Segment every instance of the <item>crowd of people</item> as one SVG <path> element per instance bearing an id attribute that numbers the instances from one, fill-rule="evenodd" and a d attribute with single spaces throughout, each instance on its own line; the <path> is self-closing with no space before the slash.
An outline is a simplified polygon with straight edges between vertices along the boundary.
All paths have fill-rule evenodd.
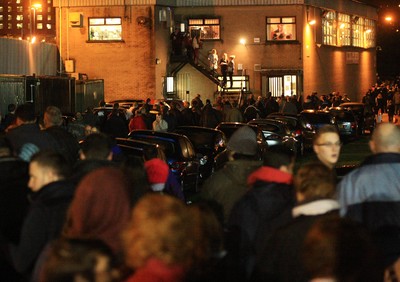
<path id="1" fill-rule="evenodd" d="M 255 99 L 251 96 L 241 105 L 233 105 L 221 99 L 214 106 L 208 99 L 204 105 L 199 94 L 190 102 L 185 102 L 181 112 L 176 105 L 132 105 L 130 117 L 116 105 L 111 114 L 89 112 L 75 117 L 84 126 L 80 135 L 75 125 L 69 132 L 64 126 L 61 110 L 54 106 L 46 107 L 42 121 L 38 122 L 32 103 L 9 107 L 9 116 L 3 120 L 0 142 L 0 239 L 0 276 L 8 281 L 41 281 L 45 282 L 76 281 L 182 282 L 201 281 L 364 281 L 396 281 L 400 268 L 399 214 L 400 190 L 400 128 L 391 122 L 379 124 L 371 136 L 370 147 L 372 155 L 341 180 L 337 179 L 335 169 L 342 145 L 336 127 L 326 126 L 319 129 L 313 140 L 315 159 L 295 170 L 296 156 L 284 146 L 270 147 L 261 160 L 257 156 L 257 136 L 251 128 L 243 126 L 233 134 L 227 145 L 232 157 L 223 167 L 215 171 L 204 183 L 197 199 L 190 204 L 178 193 L 179 183 L 174 182 L 167 164 L 149 153 L 142 159 L 122 157 L 112 140 L 122 132 L 116 126 L 123 123 L 123 137 L 132 129 L 170 130 L 178 125 L 197 125 L 214 127 L 221 121 L 235 117 L 241 121 L 264 115 L 270 111 L 299 111 L 297 98 L 275 100 L 272 96 Z"/>

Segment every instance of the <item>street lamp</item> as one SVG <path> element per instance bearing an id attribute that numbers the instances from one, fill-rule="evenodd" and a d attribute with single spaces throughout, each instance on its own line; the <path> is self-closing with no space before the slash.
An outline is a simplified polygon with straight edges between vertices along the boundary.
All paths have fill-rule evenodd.
<path id="1" fill-rule="evenodd" d="M 31 5 L 30 9 L 31 13 L 33 10 L 33 22 L 31 16 L 30 19 L 30 32 L 31 42 L 34 43 L 36 39 L 34 35 L 36 34 L 36 12 L 37 10 L 42 8 L 42 4 L 38 3 Z M 32 12 L 31 15 L 32 16 Z"/>

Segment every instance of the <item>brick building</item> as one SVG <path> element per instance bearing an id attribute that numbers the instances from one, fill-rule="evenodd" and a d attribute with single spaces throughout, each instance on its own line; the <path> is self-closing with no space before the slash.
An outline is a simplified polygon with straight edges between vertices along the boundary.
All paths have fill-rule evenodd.
<path id="1" fill-rule="evenodd" d="M 55 42 L 56 33 L 55 28 L 55 10 L 53 7 L 53 0 L 9 0 L 5 1 L 0 1 L 0 36 L 5 37 L 24 39 L 31 40 L 35 36 L 37 41 Z"/>
<path id="2" fill-rule="evenodd" d="M 175 27 L 181 28 L 182 33 L 199 34 L 203 42 L 200 57 L 205 58 L 213 47 L 220 53 L 236 54 L 236 63 L 239 74 L 236 84 L 239 89 L 245 85 L 246 89 L 256 95 L 264 95 L 270 91 L 275 95 L 307 95 L 314 91 L 323 94 L 335 91 L 346 93 L 353 100 L 359 100 L 363 94 L 376 80 L 376 56 L 375 43 L 377 12 L 376 8 L 351 0 L 328 1 L 320 0 L 203 0 L 142 0 L 138 1 L 128 0 L 54 0 L 53 4 L 57 11 L 57 39 L 62 58 L 68 61 L 67 71 L 74 75 L 85 73 L 91 78 L 103 78 L 105 82 L 105 92 L 106 100 L 129 98 L 162 98 L 167 92 L 167 76 L 173 81 L 172 93 L 179 98 L 190 99 L 198 92 L 204 98 L 213 98 L 219 89 L 217 82 L 202 72 L 200 67 L 182 59 L 171 57 L 170 35 Z"/>

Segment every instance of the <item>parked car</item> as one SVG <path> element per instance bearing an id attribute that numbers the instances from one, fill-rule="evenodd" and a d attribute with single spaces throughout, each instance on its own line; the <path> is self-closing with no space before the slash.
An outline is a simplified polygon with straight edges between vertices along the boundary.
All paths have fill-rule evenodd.
<path id="1" fill-rule="evenodd" d="M 336 127 L 339 130 L 337 127 L 337 123 L 335 119 L 336 118 L 332 116 L 329 111 L 321 110 L 303 110 L 299 115 L 300 117 L 303 121 L 307 130 L 303 131 L 303 138 L 307 141 L 307 145 L 309 145 L 311 149 L 312 147 L 312 141 L 316 133 L 319 128 L 325 125 L 332 125 Z"/>
<path id="2" fill-rule="evenodd" d="M 278 120 L 272 119 L 255 119 L 248 122 L 248 124 L 252 124 L 256 125 L 261 128 L 267 143 L 269 147 L 277 145 L 283 145 L 292 151 L 296 154 L 299 148 L 299 142 L 292 134 L 286 123 L 286 122 Z"/>
<path id="3" fill-rule="evenodd" d="M 299 143 L 298 154 L 303 155 L 306 149 L 311 149 L 312 147 L 313 134 L 313 130 L 311 126 L 305 119 L 305 118 L 298 114 L 297 115 L 275 112 L 277 113 L 271 113 L 266 117 L 282 121 L 286 123 L 293 136 L 297 139 Z"/>
<path id="4" fill-rule="evenodd" d="M 341 107 L 333 107 L 329 109 L 329 112 L 334 116 L 338 126 L 339 132 L 340 135 L 342 139 L 353 139 L 357 137 L 358 133 L 358 127 L 356 118 L 352 111 Z"/>
<path id="5" fill-rule="evenodd" d="M 374 113 L 371 112 L 367 110 L 367 108 L 364 103 L 356 102 L 347 102 L 339 105 L 342 108 L 349 110 L 351 110 L 355 116 L 358 124 L 358 132 L 361 136 L 361 134 L 372 133 L 374 129 L 376 126 L 376 121 Z"/>
<path id="6" fill-rule="evenodd" d="M 165 154 L 162 149 L 160 145 L 148 142 L 131 139 L 125 138 L 115 138 L 115 141 L 120 151 L 120 154 L 114 155 L 117 161 L 123 161 L 132 157 L 136 157 L 140 158 L 144 160 L 149 158 L 149 156 L 155 156 L 167 162 Z"/>
<path id="7" fill-rule="evenodd" d="M 256 158 L 261 159 L 263 154 L 268 148 L 268 144 L 265 138 L 261 128 L 256 125 L 249 124 L 245 123 L 233 122 L 221 122 L 216 128 L 224 133 L 228 144 L 230 138 L 237 129 L 243 126 L 248 126 L 252 128 L 255 132 L 257 137 L 258 151 Z M 220 153 L 215 157 L 215 161 L 214 165 L 216 170 L 221 168 L 229 159 L 231 153 L 226 149 Z"/>
<path id="8" fill-rule="evenodd" d="M 201 156 L 197 154 L 193 145 L 189 139 L 185 135 L 167 132 L 160 132 L 148 130 L 132 130 L 129 134 L 128 138 L 131 139 L 144 141 L 159 145 L 165 154 L 167 162 L 171 170 L 177 177 L 181 183 L 184 191 L 197 191 L 199 178 L 200 166 L 205 163 L 205 159 Z"/>
<path id="9" fill-rule="evenodd" d="M 214 159 L 216 155 L 224 150 L 226 146 L 226 138 L 223 132 L 219 130 L 215 129 L 197 126 L 181 126 L 176 128 L 174 132 L 187 136 L 194 146 L 197 152 L 204 156 L 206 163 L 200 167 L 200 180 L 204 180 L 212 174 L 214 170 Z"/>
<path id="10" fill-rule="evenodd" d="M 141 99 L 123 99 L 121 100 L 115 100 L 107 102 L 106 103 L 106 107 L 113 107 L 114 104 L 117 103 L 119 104 L 120 108 L 128 109 L 135 103 L 137 103 L 139 108 L 145 104 L 145 101 Z"/>

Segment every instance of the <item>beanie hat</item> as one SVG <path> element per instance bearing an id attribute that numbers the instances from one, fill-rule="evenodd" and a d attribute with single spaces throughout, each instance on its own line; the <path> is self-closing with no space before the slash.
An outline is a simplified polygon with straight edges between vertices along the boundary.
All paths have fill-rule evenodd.
<path id="1" fill-rule="evenodd" d="M 255 132 L 251 127 L 247 126 L 242 126 L 233 133 L 227 144 L 227 148 L 232 151 L 239 154 L 252 156 L 257 154 L 257 137 Z"/>
<path id="2" fill-rule="evenodd" d="M 162 160 L 157 158 L 154 158 L 150 160 L 145 162 L 144 165 L 147 175 L 148 180 L 150 184 L 153 188 L 153 184 L 165 184 L 168 178 L 169 171 L 169 167 L 167 163 Z M 162 189 L 161 190 L 165 187 L 162 185 Z"/>

